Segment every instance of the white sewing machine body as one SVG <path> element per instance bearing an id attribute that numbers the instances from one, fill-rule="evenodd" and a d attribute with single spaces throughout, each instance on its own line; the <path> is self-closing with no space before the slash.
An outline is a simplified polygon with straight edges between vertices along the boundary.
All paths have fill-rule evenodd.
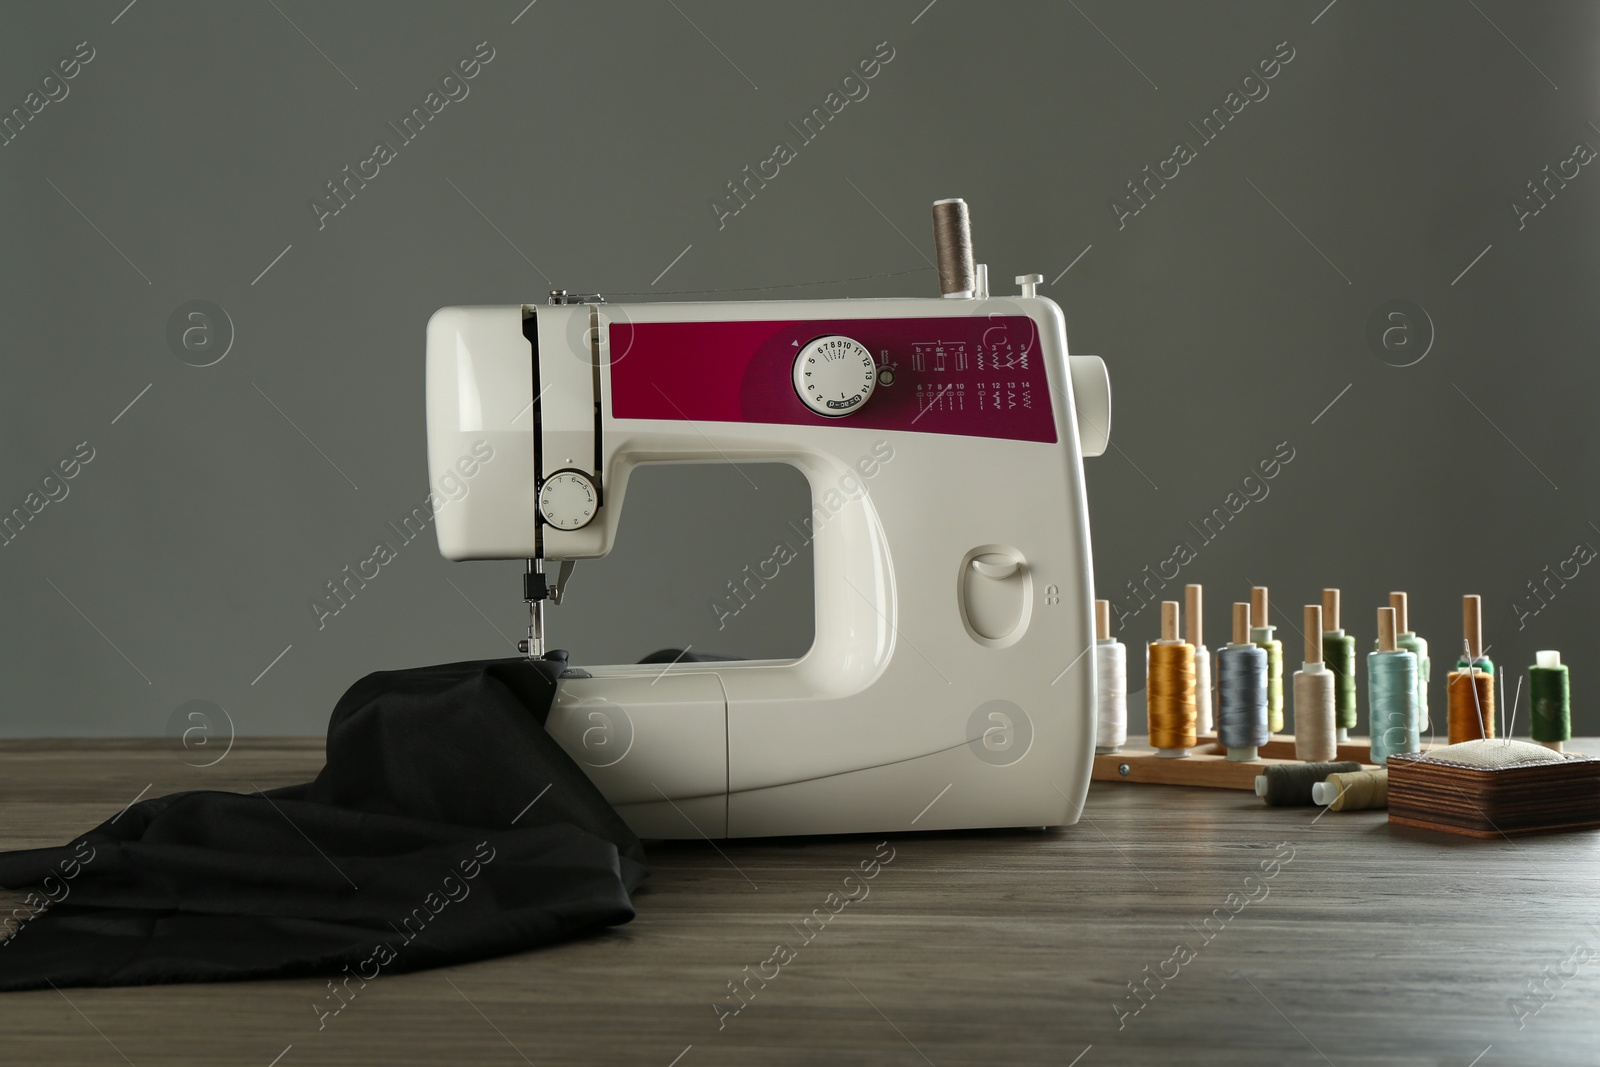
<path id="1" fill-rule="evenodd" d="M 639 835 L 649 838 L 733 837 L 1075 824 L 1087 790 L 1094 742 L 1093 587 L 1082 456 L 1103 451 L 1109 427 L 1109 387 L 1099 358 L 1068 357 L 1062 313 L 1051 300 L 1028 295 L 993 299 L 873 299 L 612 305 L 603 303 L 441 308 L 428 323 L 427 398 L 430 470 L 435 481 L 465 456 L 493 447 L 463 497 L 437 513 L 438 543 L 448 559 L 578 560 L 606 555 L 623 514 L 630 471 L 643 462 L 787 462 L 811 484 L 816 641 L 800 660 L 589 666 L 561 678 L 547 727 Z M 809 403 L 801 398 L 808 366 L 833 377 Z"/>

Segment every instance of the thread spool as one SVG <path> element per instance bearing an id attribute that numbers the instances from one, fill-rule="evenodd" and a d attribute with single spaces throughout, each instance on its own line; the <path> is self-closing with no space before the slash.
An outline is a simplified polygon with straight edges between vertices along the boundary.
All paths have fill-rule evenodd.
<path id="1" fill-rule="evenodd" d="M 1484 652 L 1481 619 L 1481 595 L 1468 595 L 1463 597 L 1463 630 L 1465 654 L 1458 659 L 1457 666 L 1459 670 L 1471 666 L 1490 674 L 1494 674 L 1494 665 Z"/>
<path id="2" fill-rule="evenodd" d="M 1304 610 L 1304 664 L 1293 676 L 1295 750 L 1297 759 L 1309 761 L 1326 761 L 1334 759 L 1337 753 L 1335 701 L 1335 675 L 1325 665 L 1322 658 L 1322 610 L 1320 605 L 1305 605 Z"/>
<path id="3" fill-rule="evenodd" d="M 1450 673 L 1447 678 L 1447 724 L 1449 744 L 1495 736 L 1494 719 L 1495 704 L 1492 674 L 1476 667 L 1464 667 Z"/>
<path id="4" fill-rule="evenodd" d="M 1250 761 L 1258 758 L 1258 748 L 1269 740 L 1267 709 L 1267 652 L 1250 642 L 1250 603 L 1234 603 L 1233 618 L 1233 642 L 1218 652 L 1218 739 L 1228 750 L 1226 759 L 1233 761 Z"/>
<path id="5" fill-rule="evenodd" d="M 1335 588 L 1324 588 L 1322 610 L 1325 628 L 1323 632 L 1323 660 L 1335 677 L 1336 737 L 1338 743 L 1348 742 L 1349 732 L 1357 726 L 1355 639 L 1340 627 L 1340 591 Z"/>
<path id="6" fill-rule="evenodd" d="M 1431 725 L 1428 707 L 1428 688 L 1431 677 L 1431 665 L 1428 642 L 1412 631 L 1409 624 L 1408 595 L 1404 592 L 1390 592 L 1390 605 L 1396 614 L 1396 647 L 1413 653 L 1417 657 L 1418 665 L 1417 694 L 1419 735 L 1427 733 Z"/>
<path id="7" fill-rule="evenodd" d="M 932 211 L 937 268 L 941 293 L 945 298 L 961 298 L 972 297 L 977 289 L 968 208 L 964 200 L 959 197 L 934 201 Z"/>
<path id="8" fill-rule="evenodd" d="M 1274 637 L 1275 627 L 1268 624 L 1269 590 L 1264 586 L 1254 586 L 1252 590 L 1251 610 L 1252 624 L 1249 640 L 1265 650 L 1268 656 L 1268 732 L 1276 734 L 1284 731 L 1283 644 Z"/>
<path id="9" fill-rule="evenodd" d="M 1371 762 L 1385 765 L 1390 754 L 1396 752 L 1415 752 L 1420 750 L 1417 703 L 1417 661 L 1414 653 L 1399 649 L 1396 644 L 1397 615 L 1393 607 L 1378 608 L 1378 650 L 1369 653 L 1367 660 L 1370 730 Z"/>
<path id="10" fill-rule="evenodd" d="M 1127 740 L 1126 680 L 1126 647 L 1110 636 L 1110 604 L 1108 600 L 1096 600 L 1096 634 L 1095 657 L 1097 686 L 1096 753 L 1116 753 Z"/>
<path id="11" fill-rule="evenodd" d="M 1529 686 L 1531 701 L 1531 739 L 1558 753 L 1564 752 L 1564 742 L 1571 739 L 1570 688 L 1568 668 L 1560 662 L 1560 651 L 1538 651 L 1536 655 L 1536 664 L 1529 669 Z"/>
<path id="12" fill-rule="evenodd" d="M 1313 786 L 1313 799 L 1316 804 L 1325 806 L 1335 811 L 1375 810 L 1387 808 L 1387 769 L 1332 773 L 1325 781 Z"/>
<path id="13" fill-rule="evenodd" d="M 1255 780 L 1255 790 L 1268 806 L 1312 806 L 1315 802 L 1312 795 L 1313 786 L 1324 781 L 1330 774 L 1356 772 L 1362 770 L 1362 765 L 1352 761 L 1291 763 L 1268 765 Z"/>
<path id="14" fill-rule="evenodd" d="M 1203 640 L 1203 596 L 1202 585 L 1189 583 L 1186 587 L 1185 620 L 1187 641 L 1195 648 L 1195 683 L 1196 727 L 1198 735 L 1208 735 L 1214 731 L 1211 667 L 1211 655 Z"/>
<path id="15" fill-rule="evenodd" d="M 1161 640 L 1148 645 L 1147 711 L 1150 742 L 1160 758 L 1182 758 L 1196 743 L 1194 647 L 1179 639 L 1179 604 L 1174 601 L 1164 601 L 1162 605 Z"/>

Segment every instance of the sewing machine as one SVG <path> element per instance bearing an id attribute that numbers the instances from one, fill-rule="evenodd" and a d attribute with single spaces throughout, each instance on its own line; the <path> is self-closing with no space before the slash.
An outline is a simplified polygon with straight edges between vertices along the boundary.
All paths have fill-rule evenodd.
<path id="1" fill-rule="evenodd" d="M 573 561 L 606 556 L 623 515 L 630 473 L 642 463 L 786 461 L 811 484 L 816 641 L 799 660 L 682 662 L 666 665 L 573 666 L 561 679 L 547 727 L 642 838 L 694 838 L 1075 824 L 1090 780 L 1095 689 L 1092 570 L 1081 456 L 1101 454 L 1108 439 L 1110 394 L 1104 365 L 1097 357 L 1068 357 L 1061 309 L 1033 291 L 1039 276 L 1022 277 L 1020 296 L 988 297 L 986 280 L 952 298 L 618 304 L 556 292 L 548 305 L 441 308 L 427 326 L 427 402 L 430 469 L 435 483 L 466 456 L 494 454 L 477 467 L 466 494 L 436 512 L 439 547 L 449 560 L 528 559 L 529 655 L 542 654 L 544 602 L 560 600 Z"/>

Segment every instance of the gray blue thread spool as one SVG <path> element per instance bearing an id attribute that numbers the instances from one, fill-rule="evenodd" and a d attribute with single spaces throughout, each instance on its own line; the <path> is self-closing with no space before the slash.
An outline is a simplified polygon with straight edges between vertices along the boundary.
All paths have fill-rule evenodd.
<path id="1" fill-rule="evenodd" d="M 1234 603 L 1233 642 L 1218 652 L 1218 741 L 1228 749 L 1227 760 L 1250 761 L 1258 758 L 1258 748 L 1268 742 L 1268 659 L 1266 650 L 1250 642 L 1250 603 Z"/>
<path id="2" fill-rule="evenodd" d="M 1396 611 L 1392 606 L 1378 609 L 1379 650 L 1369 653 L 1367 662 L 1370 723 L 1371 762 L 1385 765 L 1389 755 L 1396 752 L 1416 752 L 1420 750 L 1419 713 L 1417 694 L 1417 658 L 1414 653 L 1396 648 Z"/>

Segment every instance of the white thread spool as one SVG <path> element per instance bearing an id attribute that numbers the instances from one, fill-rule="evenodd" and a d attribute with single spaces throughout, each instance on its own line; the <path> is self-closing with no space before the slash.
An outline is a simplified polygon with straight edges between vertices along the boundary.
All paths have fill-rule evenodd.
<path id="1" fill-rule="evenodd" d="M 1297 759 L 1310 762 L 1329 762 L 1337 759 L 1335 676 L 1322 660 L 1321 638 L 1322 630 L 1322 610 L 1320 605 L 1305 605 L 1304 665 L 1293 677 L 1295 751 Z"/>
<path id="2" fill-rule="evenodd" d="M 1196 727 L 1197 735 L 1207 735 L 1213 732 L 1213 717 L 1211 685 L 1211 655 L 1203 640 L 1202 610 L 1203 606 L 1202 585 L 1189 583 L 1186 587 L 1187 639 L 1195 648 L 1195 679 Z"/>
<path id="3" fill-rule="evenodd" d="M 1097 685 L 1096 730 L 1096 753 L 1103 754 L 1117 752 L 1127 739 L 1126 668 L 1126 646 L 1109 636 L 1110 606 L 1108 600 L 1097 600 L 1096 605 L 1096 630 L 1095 661 Z"/>

